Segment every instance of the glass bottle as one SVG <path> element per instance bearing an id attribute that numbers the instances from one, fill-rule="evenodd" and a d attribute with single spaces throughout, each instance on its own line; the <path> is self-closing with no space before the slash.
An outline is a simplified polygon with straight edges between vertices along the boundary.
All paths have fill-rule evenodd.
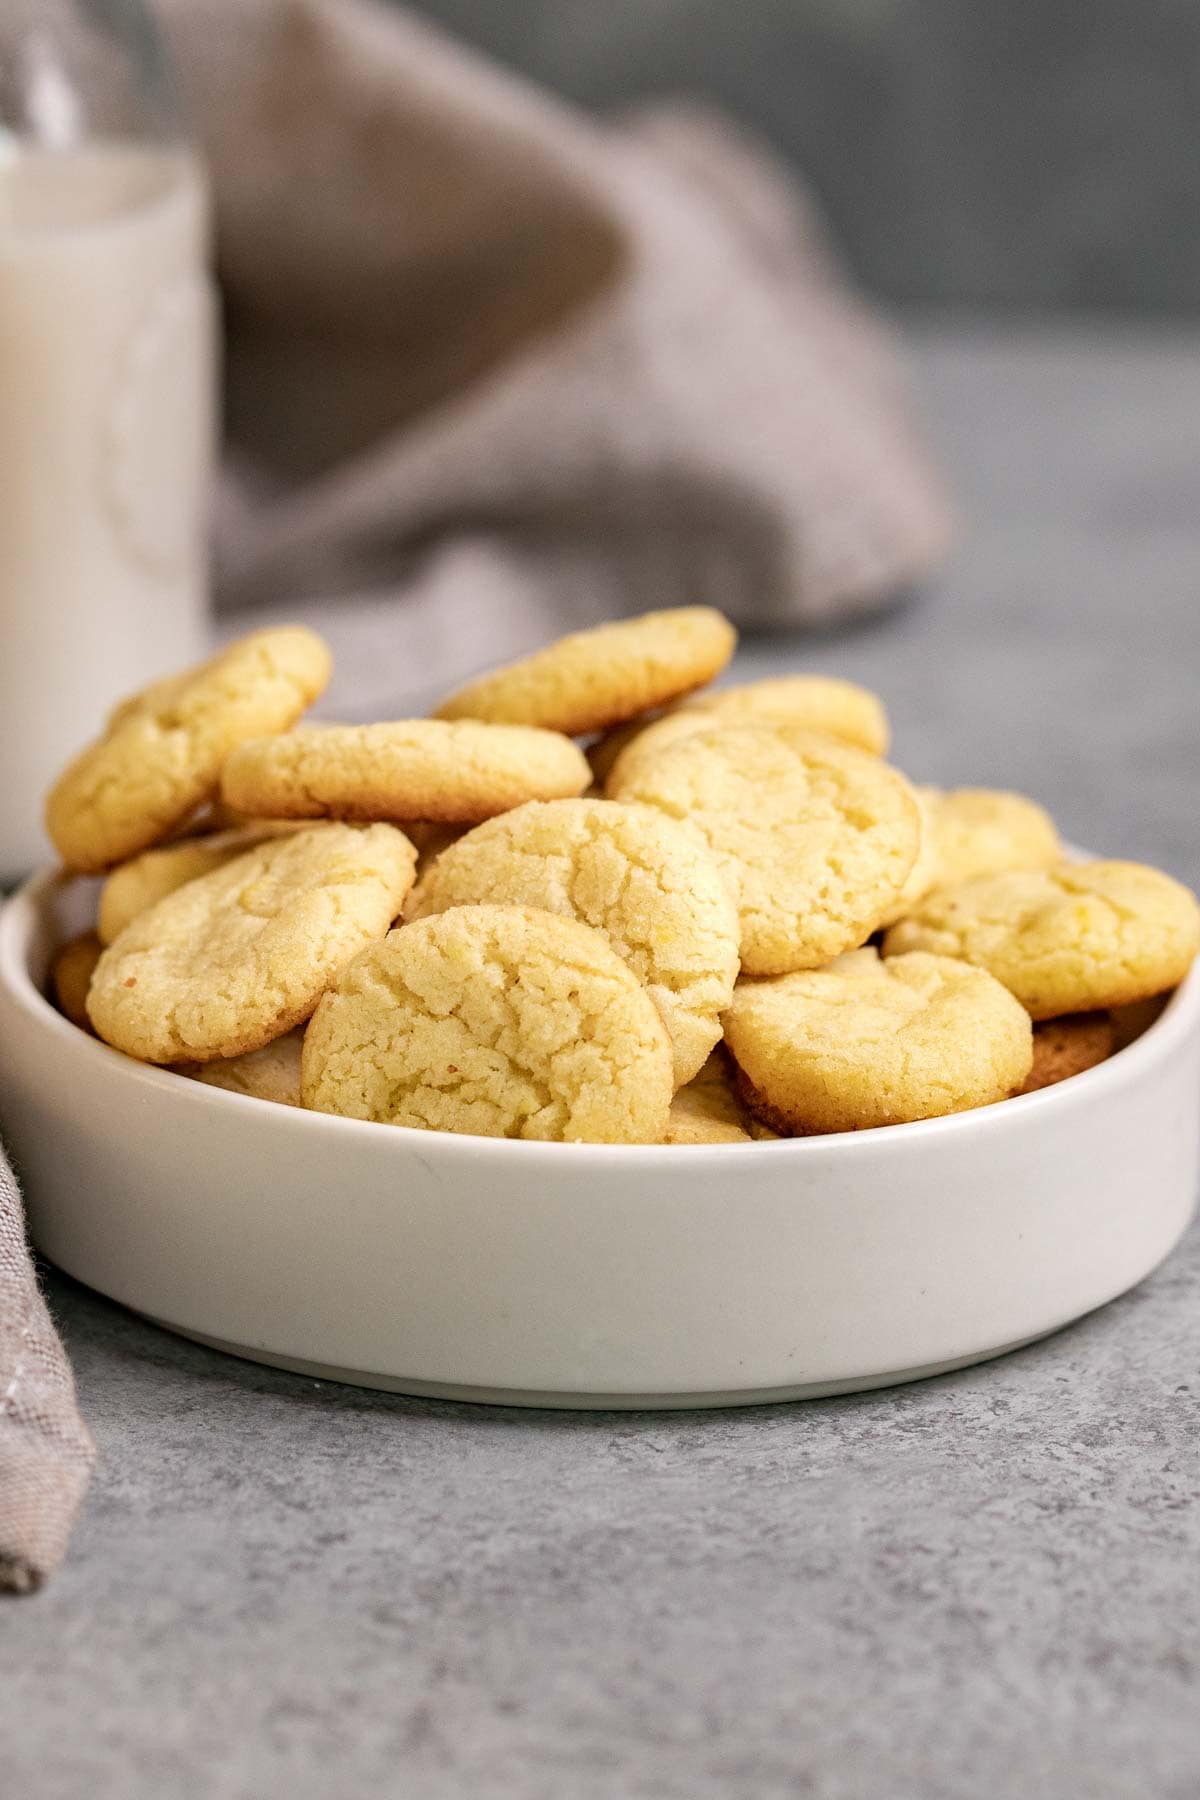
<path id="1" fill-rule="evenodd" d="M 0 879 L 11 879 L 47 855 L 40 817 L 45 790 L 63 764 L 99 728 L 115 699 L 204 653 L 206 637 L 205 513 L 212 455 L 215 312 L 208 272 L 208 201 L 200 164 L 180 134 L 170 80 L 158 41 L 139 0 L 4 0 L 0 7 Z"/>

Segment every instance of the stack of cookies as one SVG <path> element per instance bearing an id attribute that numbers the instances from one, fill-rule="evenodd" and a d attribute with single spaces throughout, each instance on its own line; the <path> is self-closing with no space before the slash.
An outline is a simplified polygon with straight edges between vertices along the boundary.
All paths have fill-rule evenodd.
<path id="1" fill-rule="evenodd" d="M 430 718 L 356 726 L 298 724 L 331 675 L 328 648 L 301 626 L 262 631 L 125 702 L 54 786 L 47 826 L 68 871 L 105 875 L 95 932 L 63 947 L 52 976 L 62 1011 L 126 1054 L 253 1097 L 379 1122 L 476 1135 L 606 1143 L 706 1144 L 860 1129 L 963 1111 L 1063 1079 L 1105 1058 L 1138 1027 L 1139 1009 L 1180 982 L 1200 946 L 1200 908 L 1169 876 L 1131 863 L 1066 861 L 1053 823 L 1033 801 L 1002 792 L 916 788 L 885 760 L 890 732 L 880 700 L 852 683 L 804 674 L 702 692 L 731 659 L 736 635 L 721 614 L 700 606 L 647 615 L 569 636 L 458 691 Z"/>

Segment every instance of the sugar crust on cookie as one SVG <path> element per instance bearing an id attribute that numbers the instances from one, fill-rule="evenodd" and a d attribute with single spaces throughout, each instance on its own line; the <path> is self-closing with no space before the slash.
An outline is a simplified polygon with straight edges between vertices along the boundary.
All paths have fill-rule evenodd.
<path id="1" fill-rule="evenodd" d="M 691 832 L 656 809 L 597 800 L 579 799 L 526 805 L 477 827 L 443 852 L 412 894 L 406 916 L 415 919 L 446 911 L 451 906 L 484 902 L 532 907 L 572 917 L 603 931 L 649 992 L 671 1036 L 677 1086 L 696 1076 L 721 1035 L 720 1014 L 730 1001 L 739 966 L 738 910 L 717 862 Z"/>
<path id="2" fill-rule="evenodd" d="M 909 785 L 899 773 L 866 752 L 791 726 L 718 727 L 674 743 L 617 786 L 616 798 L 654 805 L 698 832 L 718 860 L 737 894 L 742 930 L 742 968 L 752 974 L 772 974 L 820 966 L 843 951 L 861 944 L 894 906 L 917 856 L 920 840 L 920 815 Z"/>
<path id="3" fill-rule="evenodd" d="M 132 1056 L 159 1064 L 229 1058 L 256 1051 L 308 1017 L 323 993 L 357 952 L 387 931 L 411 886 L 417 854 L 398 828 L 384 824 L 361 827 L 329 823 L 266 842 L 170 894 L 135 917 L 102 956 L 89 991 L 88 1014 L 101 1038 Z"/>
<path id="4" fill-rule="evenodd" d="M 916 949 L 959 958 L 991 971 L 1038 1019 L 1121 1006 L 1168 990 L 1183 978 L 1200 948 L 1200 909 L 1190 891 L 1161 871 L 1126 861 L 1065 862 L 1051 869 L 1010 871 L 935 890 L 910 916 L 890 929 L 883 943 L 885 957 Z"/>
<path id="5" fill-rule="evenodd" d="M 630 969 L 601 933 L 572 919 L 533 909 L 490 905 L 461 907 L 405 925 L 358 957 L 319 1006 L 305 1036 L 301 1086 L 306 1106 L 362 1119 L 482 1136 L 605 1143 L 656 1143 L 663 1138 L 673 1087 L 670 1043 L 656 1008 Z"/>

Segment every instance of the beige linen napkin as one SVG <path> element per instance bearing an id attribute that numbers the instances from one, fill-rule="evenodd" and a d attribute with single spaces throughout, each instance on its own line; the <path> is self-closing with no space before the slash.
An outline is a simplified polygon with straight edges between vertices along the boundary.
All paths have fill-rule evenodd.
<path id="1" fill-rule="evenodd" d="M 239 630 L 254 616 L 320 612 L 340 658 L 335 711 L 363 716 L 424 699 L 469 670 L 596 617 L 708 601 L 751 626 L 829 620 L 883 602 L 920 579 L 944 549 L 947 508 L 910 419 L 903 375 L 889 336 L 840 276 L 804 192 L 726 123 L 698 109 L 671 108 L 609 127 L 495 69 L 401 10 L 356 0 L 159 0 L 213 175 L 221 278 L 227 307 L 229 462 L 219 521 L 219 598 Z"/>
<path id="2" fill-rule="evenodd" d="M 93 1445 L 76 1409 L 72 1373 L 40 1292 L 26 1242 L 20 1197 L 8 1163 L 0 1147 L 0 1590 L 23 1592 L 34 1588 L 61 1563 L 75 1514 L 87 1485 L 94 1456 Z"/>

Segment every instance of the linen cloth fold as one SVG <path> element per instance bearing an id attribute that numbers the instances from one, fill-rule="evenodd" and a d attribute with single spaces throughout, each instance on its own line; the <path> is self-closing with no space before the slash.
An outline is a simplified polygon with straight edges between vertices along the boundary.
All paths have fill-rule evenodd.
<path id="1" fill-rule="evenodd" d="M 26 1592 L 38 1586 L 62 1561 L 75 1515 L 86 1488 L 95 1454 L 90 1437 L 76 1409 L 73 1375 L 40 1290 L 26 1243 L 21 1198 L 3 1149 L 0 1145 L 0 1590 Z"/>
<path id="2" fill-rule="evenodd" d="M 693 602 L 715 603 L 743 625 L 825 621 L 882 603 L 924 576 L 947 542 L 948 507 L 911 421 L 902 366 L 890 336 L 838 271 L 812 202 L 794 180 L 720 117 L 695 107 L 667 107 L 605 125 L 495 68 L 402 10 L 362 0 L 158 0 L 213 178 L 219 266 L 226 307 L 229 453 L 218 521 L 218 596 L 231 630 L 288 614 L 319 618 L 339 657 L 332 711 L 363 718 L 423 700 L 469 671 L 597 618 Z"/>

